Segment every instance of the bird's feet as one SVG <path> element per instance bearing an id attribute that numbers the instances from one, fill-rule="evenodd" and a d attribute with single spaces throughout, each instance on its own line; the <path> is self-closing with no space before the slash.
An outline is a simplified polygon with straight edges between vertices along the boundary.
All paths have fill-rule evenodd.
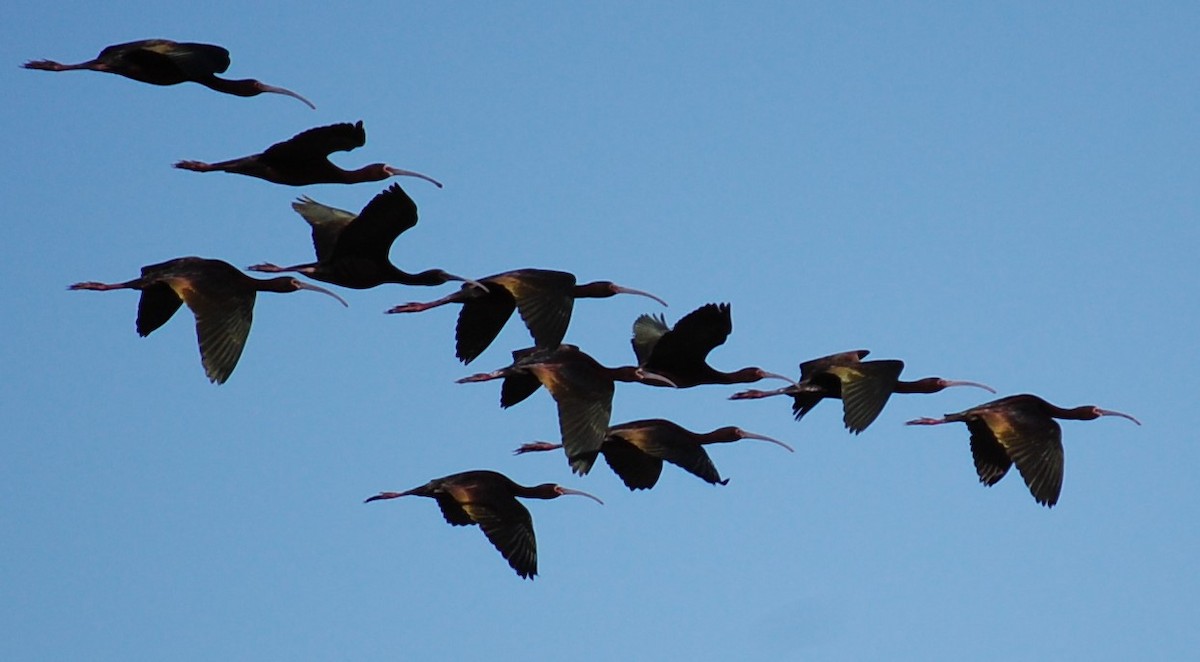
<path id="1" fill-rule="evenodd" d="M 783 389 L 780 389 L 767 391 L 755 389 L 748 389 L 730 395 L 728 399 L 732 400 L 757 399 L 781 394 Z"/>
<path id="2" fill-rule="evenodd" d="M 174 167 L 181 169 L 199 172 L 206 172 L 214 170 L 213 165 L 203 162 L 188 160 L 184 160 L 175 163 Z"/>
<path id="3" fill-rule="evenodd" d="M 68 286 L 68 290 L 85 290 L 106 291 L 114 288 L 108 284 L 97 282 L 80 282 Z"/>
<path id="4" fill-rule="evenodd" d="M 488 381 L 505 377 L 507 373 L 502 370 L 485 373 L 479 373 L 455 380 L 458 384 Z"/>
<path id="5" fill-rule="evenodd" d="M 947 421 L 943 419 L 939 419 L 924 417 L 915 419 L 906 422 L 906 425 L 936 425 L 946 423 Z"/>
<path id="6" fill-rule="evenodd" d="M 562 448 L 562 444 L 554 444 L 547 442 L 530 442 L 532 443 L 527 443 L 514 450 L 513 454 L 518 455 L 530 452 L 550 451 Z"/>
<path id="7" fill-rule="evenodd" d="M 267 273 L 279 273 L 285 271 L 283 268 L 271 263 L 261 263 L 247 267 L 247 270 L 251 271 Z"/>
<path id="8" fill-rule="evenodd" d="M 65 70 L 65 66 L 62 64 L 54 61 L 46 60 L 32 60 L 24 63 L 22 67 L 27 69 L 53 71 L 61 71 Z"/>
<path id="9" fill-rule="evenodd" d="M 385 314 L 391 314 L 406 313 L 421 312 L 431 307 L 430 304 L 418 302 L 411 302 L 396 306 L 385 311 Z"/>

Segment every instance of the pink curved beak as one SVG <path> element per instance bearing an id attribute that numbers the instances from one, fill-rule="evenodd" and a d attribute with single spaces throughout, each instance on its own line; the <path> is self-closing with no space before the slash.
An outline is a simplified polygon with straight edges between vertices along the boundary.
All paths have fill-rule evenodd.
<path id="1" fill-rule="evenodd" d="M 392 176 L 409 176 L 419 178 L 427 181 L 433 184 L 439 188 L 443 188 L 442 184 L 436 180 L 428 176 L 418 172 L 401 169 L 390 166 L 385 166 L 385 170 Z"/>
<path id="2" fill-rule="evenodd" d="M 260 90 L 265 93 L 274 93 L 292 97 L 301 101 L 307 105 L 312 109 L 315 110 L 316 106 L 310 101 L 299 94 L 285 88 L 259 83 Z"/>
<path id="3" fill-rule="evenodd" d="M 340 302 L 343 306 L 348 307 L 348 303 L 335 293 L 327 289 L 307 283 L 299 282 L 299 288 L 302 289 L 322 293 L 331 296 Z"/>
<path id="4" fill-rule="evenodd" d="M 793 448 L 787 444 L 776 439 L 760 434 L 742 431 L 742 439 L 754 439 L 766 441 L 776 444 L 784 448 L 790 452 L 794 452 Z"/>
<path id="5" fill-rule="evenodd" d="M 665 307 L 669 306 L 664 300 L 648 292 L 617 285 L 614 285 L 612 290 L 618 293 L 637 295 L 646 297 L 656 301 Z"/>
<path id="6" fill-rule="evenodd" d="M 966 386 L 970 386 L 980 388 L 995 394 L 996 390 L 989 386 L 978 382 L 959 380 L 941 380 L 942 385 L 943 387 Z"/>
<path id="7" fill-rule="evenodd" d="M 1134 417 L 1130 415 L 1116 411 L 1097 408 L 1097 413 L 1101 416 L 1115 416 L 1125 418 L 1132 421 L 1136 424 L 1141 425 L 1140 421 Z"/>
<path id="8" fill-rule="evenodd" d="M 561 495 L 575 495 L 587 497 L 603 505 L 603 501 L 597 497 L 589 493 L 579 490 L 558 486 L 556 488 L 556 492 Z"/>

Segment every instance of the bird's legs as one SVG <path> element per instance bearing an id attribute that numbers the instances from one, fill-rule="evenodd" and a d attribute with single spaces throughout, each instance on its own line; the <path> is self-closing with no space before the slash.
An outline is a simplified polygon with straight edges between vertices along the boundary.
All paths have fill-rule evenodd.
<path id="1" fill-rule="evenodd" d="M 58 71 L 79 70 L 86 69 L 100 71 L 108 71 L 107 65 L 93 61 L 95 60 L 76 64 L 65 64 L 50 60 L 32 60 L 23 64 L 22 67 L 27 69 L 51 71 Z"/>
<path id="2" fill-rule="evenodd" d="M 120 283 L 107 284 L 93 281 L 76 283 L 68 286 L 68 290 L 82 290 L 105 291 L 120 289 L 124 289 L 135 288 L 139 281 L 137 280 Z"/>
<path id="3" fill-rule="evenodd" d="M 924 417 L 915 419 L 906 422 L 905 425 L 937 425 L 952 422 L 945 418 L 939 419 Z"/>
<path id="4" fill-rule="evenodd" d="M 514 450 L 514 455 L 518 455 L 530 452 L 550 451 L 562 448 L 563 444 L 552 444 L 548 442 L 532 442 L 524 444 L 520 447 Z"/>
<path id="5" fill-rule="evenodd" d="M 486 373 L 479 373 L 455 380 L 458 384 L 481 382 L 504 378 L 509 375 L 510 369 L 506 368 Z"/>
<path id="6" fill-rule="evenodd" d="M 405 304 L 399 305 L 385 311 L 385 314 L 410 313 L 420 312 L 444 305 L 459 302 L 463 300 L 463 289 L 436 300 L 428 302 L 410 302 Z M 466 281 L 473 286 L 477 285 L 487 291 L 481 284 L 477 284 L 472 281 Z"/>
<path id="7" fill-rule="evenodd" d="M 731 400 L 756 399 L 778 395 L 794 394 L 797 384 L 793 383 L 792 385 L 772 390 L 766 390 L 750 389 L 738 392 L 728 397 Z M 780 375 L 781 378 L 791 380 Z"/>

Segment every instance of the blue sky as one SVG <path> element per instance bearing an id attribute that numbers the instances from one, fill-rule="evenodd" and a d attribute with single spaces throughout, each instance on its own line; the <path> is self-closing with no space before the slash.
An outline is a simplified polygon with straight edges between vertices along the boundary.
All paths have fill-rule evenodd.
<path id="1" fill-rule="evenodd" d="M 90 6 L 70 3 L 6 5 L 0 114 L 8 136 L 8 259 L 3 262 L 3 420 L 0 658 L 17 660 L 410 659 L 454 651 L 463 659 L 979 659 L 1183 659 L 1199 648 L 1195 465 L 1200 464 L 1190 397 L 1199 390 L 1196 298 L 1200 167 L 1196 44 L 1200 11 L 1189 3 L 921 4 L 682 3 L 362 4 L 352 11 L 327 3 Z M 184 255 L 287 265 L 312 259 L 307 227 L 288 205 L 298 194 L 356 211 L 385 184 L 288 188 L 244 177 L 172 170 L 176 159 L 217 160 L 251 153 L 312 126 L 363 119 L 368 145 L 334 159 L 345 167 L 380 161 L 430 174 L 447 187 L 399 179 L 420 207 L 421 223 L 396 242 L 392 260 L 410 272 L 433 267 L 477 277 L 519 267 L 555 268 L 651 291 L 669 301 L 668 322 L 708 302 L 731 302 L 735 332 L 710 362 L 729 371 L 749 364 L 794 375 L 799 361 L 857 347 L 907 362 L 905 374 L 985 381 L 1004 394 L 1034 392 L 1061 406 L 1095 404 L 1139 417 L 1064 423 L 1066 482 L 1057 508 L 1038 507 L 1015 472 L 990 489 L 976 483 L 965 427 L 908 428 L 904 420 L 958 411 L 989 399 L 974 388 L 896 398 L 860 437 L 843 431 L 839 403 L 824 403 L 797 425 L 783 399 L 730 403 L 731 388 L 658 389 L 619 385 L 613 422 L 662 416 L 699 431 L 732 424 L 791 443 L 795 455 L 753 440 L 710 449 L 729 486 L 710 486 L 669 466 L 654 491 L 631 493 L 603 466 L 579 479 L 557 453 L 512 457 L 516 445 L 557 436 L 553 401 L 544 392 L 502 412 L 496 384 L 455 385 L 457 377 L 502 366 L 529 338 L 515 323 L 470 367 L 454 361 L 454 309 L 391 317 L 383 309 L 447 294 L 449 287 L 343 291 L 349 310 L 315 294 L 260 295 L 248 347 L 229 383 L 215 388 L 204 377 L 186 312 L 144 340 L 134 334 L 135 293 L 66 292 L 76 280 L 128 280 L 140 266 Z M 520 581 L 478 531 L 446 526 L 432 501 L 416 498 L 362 505 L 362 498 L 471 468 L 496 468 L 522 483 L 560 482 L 604 498 L 528 502 L 538 532 L 540 576 Z M 229 77 L 254 77 L 308 96 L 317 111 L 285 97 L 234 98 L 194 85 L 157 88 L 109 75 L 23 71 L 26 59 L 90 60 L 104 45 L 152 37 L 219 43 L 233 52 Z M 567 339 L 609 365 L 630 363 L 630 324 L 656 305 L 638 296 L 579 302 Z"/>

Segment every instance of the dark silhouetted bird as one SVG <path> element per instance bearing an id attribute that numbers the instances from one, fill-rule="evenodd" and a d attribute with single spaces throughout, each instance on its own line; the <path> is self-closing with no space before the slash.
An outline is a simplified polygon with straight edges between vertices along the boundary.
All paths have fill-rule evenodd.
<path id="1" fill-rule="evenodd" d="M 224 261 L 194 257 L 183 257 L 143 267 L 139 278 L 119 283 L 82 282 L 71 285 L 68 289 L 103 291 L 121 289 L 135 289 L 140 291 L 136 328 L 139 335 L 146 336 L 166 323 L 185 302 L 195 316 L 198 342 L 203 366 L 210 381 L 220 384 L 226 381 L 236 366 L 244 348 L 251 326 L 256 293 L 261 291 L 283 293 L 306 290 L 324 293 L 346 305 L 345 301 L 332 292 L 291 277 L 282 277 L 264 280 L 251 278 Z"/>
<path id="2" fill-rule="evenodd" d="M 451 281 L 474 282 L 436 268 L 413 274 L 400 270 L 391 263 L 389 257 L 390 249 L 399 235 L 417 224 L 417 206 L 398 184 L 392 184 L 389 188 L 375 196 L 358 215 L 318 203 L 304 196 L 291 205 L 311 226 L 317 261 L 285 267 L 267 263 L 250 266 L 249 270 L 268 273 L 297 272 L 317 280 L 350 288 L 365 289 L 388 283 L 411 285 L 438 285 Z"/>
<path id="3" fill-rule="evenodd" d="M 537 550 L 532 518 L 529 512 L 516 498 L 553 499 L 563 495 L 580 495 L 602 503 L 600 499 L 588 493 L 548 483 L 530 487 L 519 485 L 501 473 L 487 470 L 473 470 L 435 479 L 422 486 L 402 492 L 383 492 L 369 498 L 365 502 L 416 495 L 435 499 L 446 521 L 453 526 L 479 525 L 488 539 L 520 577 L 532 579 L 537 573 Z"/>
<path id="4" fill-rule="evenodd" d="M 770 391 L 748 390 L 732 395 L 730 399 L 754 399 L 778 395 L 789 395 L 793 397 L 793 412 L 797 422 L 824 398 L 842 399 L 845 427 L 854 434 L 860 433 L 876 419 L 893 393 L 934 393 L 953 386 L 973 386 L 994 393 L 992 387 L 976 382 L 929 377 L 914 381 L 900 381 L 899 377 L 905 364 L 898 360 L 860 361 L 869 354 L 869 350 L 858 350 L 831 355 L 800 364 L 801 378 L 797 384 Z"/>
<path id="5" fill-rule="evenodd" d="M 456 355 L 465 365 L 475 359 L 492 343 L 514 311 L 518 311 L 538 348 L 555 349 L 564 339 L 576 298 L 606 298 L 621 294 L 633 294 L 648 297 L 665 306 L 665 302 L 652 294 L 617 285 L 610 281 L 598 281 L 577 285 L 575 275 L 565 272 L 530 268 L 511 271 L 479 279 L 486 289 L 469 285 L 441 299 L 424 303 L 414 302 L 393 307 L 386 312 L 390 314 L 420 312 L 447 304 L 463 304 L 456 327 Z"/>
<path id="6" fill-rule="evenodd" d="M 281 94 L 295 98 L 315 109 L 311 102 L 295 92 L 251 79 L 234 80 L 219 78 L 216 74 L 224 73 L 230 65 L 229 53 L 225 48 L 209 44 L 176 42 L 164 39 L 150 39 L 109 46 L 103 49 L 95 59 L 77 64 L 64 64 L 49 60 L 36 60 L 25 62 L 23 68 L 50 71 L 88 70 L 111 73 L 154 85 L 167 86 L 187 82 L 195 82 L 219 92 L 245 97 L 268 93 Z"/>
<path id="7" fill-rule="evenodd" d="M 670 386 L 669 380 L 634 366 L 611 368 L 603 366 L 573 345 L 564 344 L 552 350 L 531 348 L 513 352 L 514 363 L 491 373 L 481 373 L 460 379 L 458 383 L 480 382 L 503 378 L 500 404 L 504 409 L 522 401 L 544 385 L 556 401 L 561 435 L 568 457 L 577 458 L 570 463 L 578 474 L 591 465 L 606 436 L 610 423 L 615 381 L 630 382 L 664 381 Z"/>
<path id="8" fill-rule="evenodd" d="M 1116 416 L 1126 418 L 1140 425 L 1139 421 L 1130 415 L 1093 406 L 1083 406 L 1067 409 L 1054 406 L 1036 395 L 1022 394 L 1006 397 L 937 419 L 921 418 L 908 421 L 907 425 L 936 425 L 953 422 L 965 422 L 970 433 L 970 445 L 979 481 L 988 487 L 997 483 L 1015 463 L 1030 492 L 1038 503 L 1051 507 L 1057 503 L 1062 487 L 1064 464 L 1061 426 L 1053 419 L 1078 420 L 1091 420 L 1104 416 Z"/>
<path id="9" fill-rule="evenodd" d="M 723 344 L 733 329 L 729 304 L 707 304 L 681 318 L 672 329 L 667 326 L 663 316 L 641 315 L 634 323 L 631 343 L 640 366 L 668 378 L 681 389 L 703 384 L 729 384 L 754 382 L 767 378 L 775 378 L 794 383 L 790 378 L 755 367 L 746 367 L 733 372 L 722 372 L 711 367 L 706 361 L 708 354 L 716 347 Z"/>
<path id="10" fill-rule="evenodd" d="M 749 432 L 734 426 L 722 427 L 707 433 L 692 432 L 670 421 L 662 419 L 649 419 L 628 422 L 610 427 L 599 451 L 613 470 L 631 490 L 653 488 L 661 475 L 664 459 L 711 484 L 727 485 L 728 479 L 722 479 L 702 445 L 734 442 L 744 439 L 757 439 L 774 443 L 792 452 L 791 446 L 770 437 Z M 573 467 L 579 467 L 577 473 L 587 474 L 595 460 L 596 450 L 581 456 L 567 458 Z M 516 449 L 515 454 L 554 450 L 564 446 L 545 442 L 533 442 Z"/>
<path id="11" fill-rule="evenodd" d="M 192 160 L 178 161 L 175 168 L 199 172 L 220 171 L 260 178 L 278 184 L 299 186 L 322 183 L 350 184 L 384 180 L 393 176 L 411 176 L 426 180 L 441 188 L 442 184 L 424 174 L 396 168 L 382 163 L 371 164 L 355 170 L 347 171 L 329 161 L 327 156 L 336 151 L 350 151 L 365 144 L 366 133 L 360 120 L 357 124 L 342 123 L 309 129 L 285 141 L 272 145 L 260 153 L 211 164 Z"/>

